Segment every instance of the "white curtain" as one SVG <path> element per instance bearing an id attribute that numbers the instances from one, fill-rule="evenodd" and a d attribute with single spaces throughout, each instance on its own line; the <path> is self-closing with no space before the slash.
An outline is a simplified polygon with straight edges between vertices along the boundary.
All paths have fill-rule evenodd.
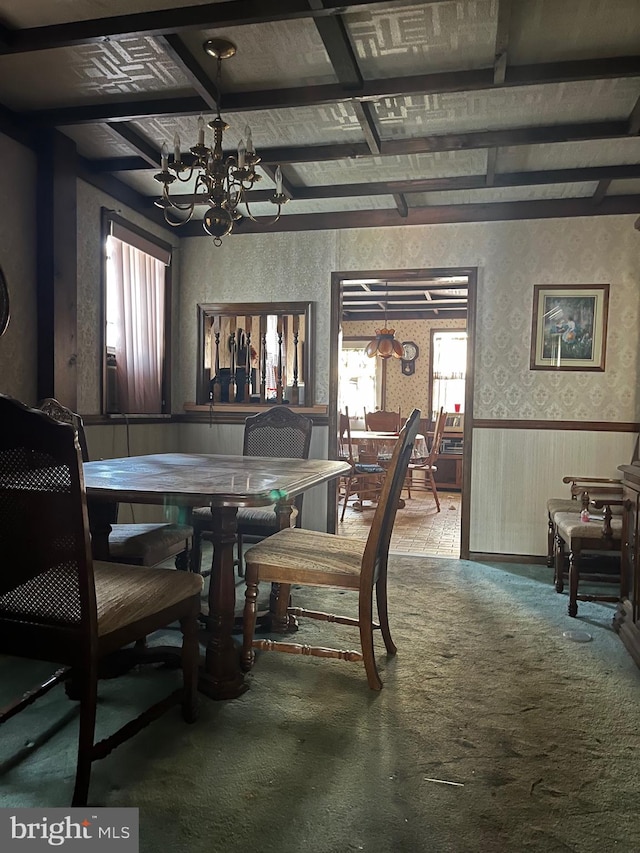
<path id="1" fill-rule="evenodd" d="M 110 273 L 108 314 L 112 320 L 112 339 L 116 357 L 118 393 L 118 407 L 122 413 L 162 413 L 162 393 L 164 353 L 165 293 L 165 265 L 157 259 L 114 237 L 109 237 Z"/>

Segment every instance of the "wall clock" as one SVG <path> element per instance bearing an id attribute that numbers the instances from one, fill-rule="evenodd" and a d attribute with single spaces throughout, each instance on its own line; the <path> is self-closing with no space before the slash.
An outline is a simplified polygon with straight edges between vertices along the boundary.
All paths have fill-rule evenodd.
<path id="1" fill-rule="evenodd" d="M 402 344 L 402 355 L 401 370 L 403 374 L 409 376 L 414 374 L 415 370 L 415 361 L 419 354 L 419 349 L 417 344 L 412 341 L 404 341 Z"/>
<path id="2" fill-rule="evenodd" d="M 8 287 L 1 267 L 0 270 L 0 336 L 5 332 L 9 323 L 10 316 Z"/>

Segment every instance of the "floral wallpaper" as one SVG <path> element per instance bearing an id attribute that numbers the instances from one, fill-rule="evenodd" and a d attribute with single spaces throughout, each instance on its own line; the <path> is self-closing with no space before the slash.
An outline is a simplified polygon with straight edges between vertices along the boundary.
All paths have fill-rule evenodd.
<path id="1" fill-rule="evenodd" d="M 316 402 L 328 402 L 328 349 L 331 271 L 471 266 L 478 267 L 475 355 L 474 416 L 485 419 L 537 419 L 634 421 L 640 419 L 638 324 L 640 320 L 640 237 L 633 227 L 635 216 L 605 216 L 588 218 L 457 224 L 395 228 L 250 235 L 229 238 L 218 250 L 208 239 L 192 238 L 183 241 L 178 333 L 181 359 L 175 377 L 174 401 L 195 399 L 196 302 L 218 300 L 312 299 L 316 304 Z M 595 283 L 611 283 L 605 373 L 530 371 L 529 358 L 534 284 Z M 425 353 L 421 350 L 414 379 L 417 385 L 424 379 Z"/>

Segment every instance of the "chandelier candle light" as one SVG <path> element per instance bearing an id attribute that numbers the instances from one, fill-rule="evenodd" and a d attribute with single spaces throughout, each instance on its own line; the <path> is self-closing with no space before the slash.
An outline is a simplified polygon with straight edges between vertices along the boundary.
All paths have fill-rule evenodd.
<path id="1" fill-rule="evenodd" d="M 289 200 L 283 192 L 281 166 L 275 169 L 275 191 L 270 200 L 278 209 L 275 217 L 267 221 L 256 219 L 251 213 L 246 193 L 262 178 L 255 169 L 261 158 L 256 154 L 249 125 L 245 129 L 245 137 L 239 141 L 236 155 L 223 156 L 223 133 L 229 127 L 219 114 L 221 61 L 236 54 L 236 46 L 226 39 L 211 39 L 204 43 L 204 50 L 217 60 L 216 84 L 218 91 L 218 115 L 207 124 L 213 131 L 213 147 L 205 145 L 205 121 L 202 115 L 198 118 L 198 131 L 197 144 L 190 148 L 189 162 L 183 162 L 179 135 L 175 133 L 173 163 L 169 163 L 168 145 L 164 142 L 161 148 L 161 171 L 153 177 L 163 185 L 161 198 L 154 203 L 162 209 L 167 223 L 177 227 L 191 221 L 197 204 L 208 204 L 209 208 L 203 216 L 203 229 L 211 235 L 216 246 L 221 245 L 221 238 L 232 232 L 235 223 L 243 217 L 237 205 L 243 204 L 247 215 L 252 221 L 268 225 L 274 224 L 280 218 L 282 206 Z M 196 175 L 195 185 L 190 200 L 183 204 L 171 199 L 169 187 L 176 181 L 187 183 Z M 184 215 L 176 218 L 172 210 Z"/>

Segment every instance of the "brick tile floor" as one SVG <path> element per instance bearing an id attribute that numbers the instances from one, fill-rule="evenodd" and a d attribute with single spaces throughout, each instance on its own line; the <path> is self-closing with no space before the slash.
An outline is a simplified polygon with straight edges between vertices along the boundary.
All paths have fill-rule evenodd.
<path id="1" fill-rule="evenodd" d="M 441 510 L 438 514 L 431 492 L 422 491 L 412 488 L 412 499 L 407 498 L 404 491 L 405 507 L 397 511 L 390 547 L 392 551 L 411 554 L 425 554 L 449 557 L 459 557 L 460 551 L 461 519 L 461 503 L 460 494 L 455 492 L 439 492 Z M 363 511 L 357 511 L 348 506 L 343 523 L 338 524 L 338 533 L 356 538 L 367 538 L 374 508 L 367 504 Z"/>

